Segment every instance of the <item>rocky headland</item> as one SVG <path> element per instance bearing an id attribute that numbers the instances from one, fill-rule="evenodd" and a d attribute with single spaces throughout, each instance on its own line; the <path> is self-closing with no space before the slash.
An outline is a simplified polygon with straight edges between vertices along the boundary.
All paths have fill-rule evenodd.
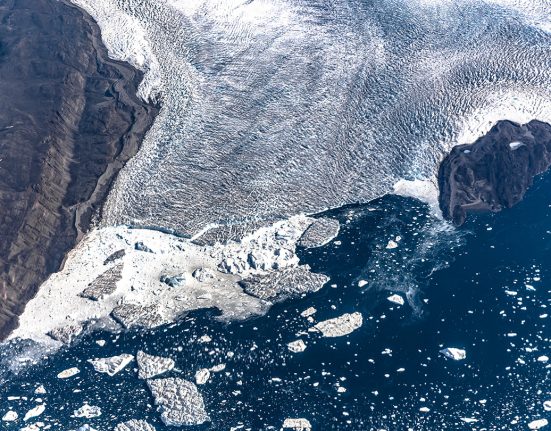
<path id="1" fill-rule="evenodd" d="M 117 173 L 135 153 L 158 111 L 158 107 L 144 102 L 135 95 L 143 74 L 130 66 L 110 59 L 100 37 L 100 30 L 89 15 L 65 1 L 47 0 L 8 0 L 0 3 L 0 142 L 0 287 L 0 340 L 17 326 L 17 317 L 48 275 L 59 269 L 67 253 L 89 228 L 93 217 L 99 210 Z"/>
<path id="2" fill-rule="evenodd" d="M 439 203 L 444 217 L 457 225 L 463 224 L 469 212 L 491 211 L 497 212 L 505 208 L 509 208 L 518 203 L 532 184 L 535 176 L 544 172 L 551 166 L 551 125 L 537 120 L 522 125 L 509 121 L 500 121 L 485 135 L 472 144 L 455 146 L 441 164 L 438 172 L 439 194 Z"/>

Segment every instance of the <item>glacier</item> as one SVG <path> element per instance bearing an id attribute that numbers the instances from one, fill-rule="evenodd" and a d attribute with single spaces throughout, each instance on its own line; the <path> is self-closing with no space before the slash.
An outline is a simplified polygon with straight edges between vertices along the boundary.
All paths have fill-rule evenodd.
<path id="1" fill-rule="evenodd" d="M 141 227 L 157 227 L 181 234 L 194 235 L 209 226 L 236 226 L 270 222 L 302 212 L 311 213 L 353 202 L 364 202 L 393 191 L 393 186 L 401 181 L 432 181 L 438 163 L 453 145 L 473 141 L 500 119 L 525 122 L 533 118 L 551 122 L 550 5 L 548 0 L 463 0 L 455 2 L 388 0 L 374 2 L 363 0 L 72 0 L 95 18 L 102 29 L 102 36 L 113 57 L 132 63 L 146 73 L 140 91 L 142 97 L 161 101 L 163 108 L 137 156 L 121 171 L 101 217 L 102 226 L 125 224 Z"/>

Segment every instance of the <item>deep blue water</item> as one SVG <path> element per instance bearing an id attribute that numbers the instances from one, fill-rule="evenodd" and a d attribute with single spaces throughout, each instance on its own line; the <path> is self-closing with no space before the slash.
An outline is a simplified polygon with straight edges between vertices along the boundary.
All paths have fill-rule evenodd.
<path id="1" fill-rule="evenodd" d="M 551 399 L 550 366 L 536 359 L 544 355 L 551 356 L 549 323 L 551 260 L 551 174 L 539 179 L 521 204 L 500 213 L 472 216 L 460 230 L 431 217 L 426 206 L 412 199 L 388 196 L 366 205 L 349 206 L 322 214 L 340 219 L 343 229 L 335 241 L 321 248 L 300 251 L 301 261 L 332 278 L 320 292 L 275 305 L 267 315 L 245 322 L 227 324 L 213 319 L 216 311 L 198 312 L 171 326 L 151 332 L 99 333 L 86 336 L 81 342 L 12 377 L 0 389 L 0 417 L 11 405 L 21 416 L 36 403 L 33 390 L 41 382 L 49 392 L 41 398 L 47 403 L 46 412 L 37 419 L 57 430 L 75 429 L 86 422 L 98 430 L 111 430 L 116 423 L 133 418 L 145 418 L 159 430 L 165 430 L 144 382 L 137 379 L 133 365 L 114 377 L 96 373 L 85 359 L 142 351 L 175 358 L 178 369 L 168 374 L 193 379 L 196 369 L 226 363 L 226 369 L 200 388 L 213 422 L 202 429 L 223 430 L 242 424 L 252 430 L 279 429 L 285 417 L 308 417 L 315 430 L 526 430 L 528 421 L 551 416 L 543 407 L 543 401 Z M 315 317 L 318 321 L 359 310 L 364 316 L 364 326 L 349 336 L 329 340 L 313 334 L 302 335 L 308 346 L 305 352 L 292 355 L 285 345 L 311 326 L 299 313 L 311 305 L 318 310 Z M 71 413 L 85 402 L 102 407 L 103 415 L 91 420 L 72 418 Z M 440 349 L 451 346 L 467 349 L 466 361 L 452 361 L 438 354 Z M 82 373 L 68 380 L 56 379 L 57 372 L 76 365 Z M 406 305 L 399 307 L 385 299 L 393 292 L 407 296 Z M 398 249 L 386 250 L 387 241 L 400 236 Z M 21 421 L 13 424 L 0 423 L 1 430 L 20 429 Z M 195 340 L 207 333 L 213 342 L 202 345 Z M 25 400 L 7 401 L 9 395 L 29 397 Z M 463 423 L 461 417 L 479 419 L 477 423 Z M 94 342 L 98 339 L 108 340 L 103 349 Z M 357 287 L 360 279 L 368 281 L 366 287 Z M 337 392 L 338 385 L 347 389 L 344 393 Z"/>

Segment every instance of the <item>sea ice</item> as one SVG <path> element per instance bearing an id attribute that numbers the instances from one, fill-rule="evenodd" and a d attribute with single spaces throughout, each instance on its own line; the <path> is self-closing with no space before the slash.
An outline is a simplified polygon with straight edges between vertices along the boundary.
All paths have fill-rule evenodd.
<path id="1" fill-rule="evenodd" d="M 307 347 L 304 341 L 300 339 L 296 340 L 287 344 L 288 349 L 292 352 L 295 353 L 303 352 L 306 348 Z"/>
<path id="2" fill-rule="evenodd" d="M 305 231 L 298 242 L 299 247 L 311 248 L 320 247 L 328 243 L 338 235 L 340 227 L 339 221 L 331 218 L 320 218 L 314 220 L 310 226 Z"/>
<path id="3" fill-rule="evenodd" d="M 446 357 L 455 360 L 464 360 L 466 357 L 466 351 L 462 349 L 451 347 L 440 350 L 440 353 L 444 355 Z"/>
<path id="4" fill-rule="evenodd" d="M 139 420 L 133 419 L 126 422 L 120 423 L 112 430 L 114 431 L 156 431 L 154 426 L 143 420 Z"/>
<path id="5" fill-rule="evenodd" d="M 77 323 L 72 324 L 55 328 L 48 332 L 48 336 L 55 340 L 65 344 L 70 344 L 83 330 L 83 326 Z"/>
<path id="6" fill-rule="evenodd" d="M 74 367 L 67 369 L 59 373 L 58 373 L 57 377 L 60 379 L 66 379 L 74 376 L 79 373 L 80 373 L 80 371 L 77 367 Z"/>
<path id="7" fill-rule="evenodd" d="M 299 314 L 303 317 L 309 317 L 315 314 L 317 311 L 314 307 L 310 307 Z"/>
<path id="8" fill-rule="evenodd" d="M 531 430 L 538 430 L 543 428 L 547 426 L 548 424 L 548 420 L 546 419 L 538 419 L 533 421 L 528 424 L 528 428 Z"/>
<path id="9" fill-rule="evenodd" d="M 523 142 L 517 141 L 515 142 L 511 142 L 509 145 L 509 146 L 511 150 L 515 150 L 525 145 Z"/>
<path id="10" fill-rule="evenodd" d="M 319 291 L 330 278 L 325 275 L 311 272 L 308 264 L 296 267 L 272 272 L 265 274 L 251 276 L 243 280 L 239 283 L 246 293 L 264 300 L 273 302 L 292 297 L 296 297 L 302 294 Z"/>
<path id="11" fill-rule="evenodd" d="M 201 385 L 207 383 L 210 378 L 210 373 L 209 369 L 203 368 L 202 368 L 195 373 L 195 378 L 196 384 Z"/>
<path id="12" fill-rule="evenodd" d="M 398 243 L 393 240 L 389 240 L 387 244 L 386 249 L 394 249 L 398 247 Z"/>
<path id="13" fill-rule="evenodd" d="M 149 379 L 158 375 L 164 373 L 173 369 L 175 365 L 174 359 L 157 356 L 150 355 L 142 351 L 138 351 L 136 358 L 137 358 L 138 368 L 139 369 L 138 376 L 141 379 Z"/>
<path id="14" fill-rule="evenodd" d="M 363 320 L 362 314 L 358 312 L 346 313 L 338 317 L 317 323 L 311 330 L 317 331 L 321 332 L 324 337 L 338 337 L 348 335 L 362 326 Z"/>
<path id="15" fill-rule="evenodd" d="M 462 417 L 459 419 L 463 422 L 468 423 L 474 423 L 478 422 L 478 419 L 472 418 Z"/>
<path id="16" fill-rule="evenodd" d="M 294 431 L 311 431 L 312 429 L 311 423 L 307 419 L 303 418 L 288 418 L 284 420 L 282 428 Z"/>
<path id="17" fill-rule="evenodd" d="M 23 421 L 27 421 L 32 418 L 39 416 L 45 411 L 46 406 L 43 404 L 35 407 L 29 410 L 25 415 Z"/>
<path id="18" fill-rule="evenodd" d="M 168 426 L 184 426 L 199 425 L 210 420 L 208 415 L 205 410 L 203 399 L 196 386 L 192 383 L 186 380 L 177 378 L 148 380 L 147 383 L 155 399 L 155 404 L 160 405 L 161 417 L 164 424 Z"/>
<path id="19" fill-rule="evenodd" d="M 295 252 L 297 242 L 313 219 L 301 215 L 260 228 L 237 241 L 200 245 L 198 241 L 186 239 L 158 231 L 145 229 L 132 229 L 122 226 L 92 230 L 69 256 L 62 270 L 50 276 L 33 299 L 27 305 L 17 328 L 9 338 L 27 338 L 56 347 L 70 340 L 71 333 L 54 341 L 48 334 L 64 333 L 66 327 L 83 327 L 90 319 L 101 320 L 114 327 L 116 322 L 125 328 L 138 327 L 150 328 L 172 322 L 191 310 L 214 307 L 220 309 L 225 319 L 241 319 L 265 313 L 270 304 L 259 297 L 273 300 L 317 290 L 329 279 L 324 275 L 311 273 L 309 266 L 299 266 L 299 259 Z M 106 270 L 103 263 L 107 257 L 121 250 L 125 251 L 124 262 L 115 261 L 107 272 L 115 270 L 116 280 L 104 277 Z M 172 287 L 160 282 L 160 278 L 167 274 L 179 274 L 186 279 L 185 289 Z M 140 242 L 146 243 L 155 249 L 155 253 L 145 253 L 132 246 Z M 217 268 L 226 266 L 231 259 L 232 271 L 219 272 Z M 247 294 L 239 284 L 243 279 L 251 294 Z M 88 289 L 86 299 L 81 295 Z M 42 325 L 35 324 L 38 319 Z"/>
<path id="20" fill-rule="evenodd" d="M 12 422 L 17 420 L 18 419 L 18 415 L 16 411 L 10 410 L 2 417 L 2 421 L 8 422 Z"/>
<path id="21" fill-rule="evenodd" d="M 212 372 L 218 372 L 222 371 L 226 368 L 226 364 L 222 363 L 217 365 L 216 365 L 210 368 L 209 370 Z"/>
<path id="22" fill-rule="evenodd" d="M 390 296 L 386 299 L 389 301 L 399 305 L 404 305 L 404 300 L 402 296 L 397 294 L 394 294 Z"/>
<path id="23" fill-rule="evenodd" d="M 79 409 L 73 411 L 73 416 L 79 418 L 93 418 L 101 416 L 101 408 L 96 406 L 91 406 L 87 404 L 82 405 Z"/>
<path id="24" fill-rule="evenodd" d="M 106 358 L 102 358 L 90 359 L 87 361 L 94 367 L 95 371 L 108 374 L 110 376 L 114 376 L 125 368 L 134 358 L 134 356 L 129 354 L 123 354 L 115 356 Z"/>
<path id="25" fill-rule="evenodd" d="M 34 393 L 39 395 L 43 395 L 47 393 L 45 387 L 43 385 L 39 385 L 35 390 Z"/>

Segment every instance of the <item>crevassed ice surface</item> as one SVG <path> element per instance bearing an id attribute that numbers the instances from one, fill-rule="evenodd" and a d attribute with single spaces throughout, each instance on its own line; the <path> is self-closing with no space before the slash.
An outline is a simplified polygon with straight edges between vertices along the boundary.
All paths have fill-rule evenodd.
<path id="1" fill-rule="evenodd" d="M 125 223 L 166 228 L 190 235 L 213 223 L 228 224 L 285 217 L 298 212 L 313 212 L 351 202 L 370 200 L 392 190 L 392 185 L 401 178 L 431 178 L 443 154 L 457 143 L 476 139 L 498 119 L 551 121 L 551 0 L 500 0 L 478 1 L 385 0 L 73 0 L 96 18 L 112 56 L 129 61 L 147 72 L 141 91 L 143 97 L 162 97 L 163 109 L 137 156 L 123 169 L 109 198 L 103 218 L 103 224 Z"/>

